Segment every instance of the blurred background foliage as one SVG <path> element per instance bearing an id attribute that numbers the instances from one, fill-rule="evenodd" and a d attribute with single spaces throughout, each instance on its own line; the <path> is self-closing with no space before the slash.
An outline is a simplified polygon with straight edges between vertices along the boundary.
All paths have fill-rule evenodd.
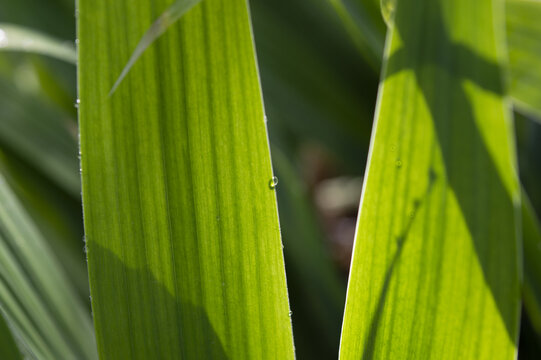
<path id="1" fill-rule="evenodd" d="M 363 173 L 366 163 L 379 77 L 379 70 L 386 28 L 379 10 L 379 0 L 250 0 L 252 18 L 275 171 L 279 179 L 278 199 L 297 356 L 301 359 L 337 358 L 348 271 Z M 78 164 L 76 66 L 57 60 L 33 54 L 1 52 L 0 57 L 0 171 L 48 242 L 62 267 L 90 311 L 83 237 Z M 75 43 L 75 9 L 73 0 L 0 0 L 0 23 L 11 23 L 37 30 L 71 44 Z M 516 138 L 521 180 L 536 212 L 541 215 L 541 123 L 534 120 L 538 112 L 521 106 L 515 113 Z M 536 359 L 541 353 L 541 331 L 538 319 L 523 310 L 519 359 Z M 527 69 L 540 62 L 541 45 L 530 41 L 528 47 L 538 57 L 524 60 L 519 51 L 511 53 L 512 66 Z M 0 335 L 0 358 L 10 358 L 8 340 Z M 519 27 L 523 18 L 517 9 L 508 20 L 508 28 Z M 536 101 L 535 92 L 541 92 L 541 81 L 533 77 L 530 103 Z M 519 37 L 527 31 L 516 31 L 511 36 Z M 7 334 L 4 324 L 0 324 L 0 334 Z M 522 76 L 532 77 L 531 72 Z"/>

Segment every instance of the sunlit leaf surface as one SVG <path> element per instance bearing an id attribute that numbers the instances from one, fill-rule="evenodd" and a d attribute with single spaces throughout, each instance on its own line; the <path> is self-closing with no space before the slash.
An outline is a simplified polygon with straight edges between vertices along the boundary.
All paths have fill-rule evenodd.
<path id="1" fill-rule="evenodd" d="M 147 48 L 174 23 L 194 6 L 202 0 L 176 0 L 167 10 L 162 13 L 159 17 L 145 33 L 137 45 L 128 62 L 123 69 L 119 77 L 113 86 L 109 94 L 112 95 L 131 68 Z"/>
<path id="2" fill-rule="evenodd" d="M 80 131 L 84 212 L 93 310 L 100 357 L 104 359 L 209 358 L 289 359 L 293 357 L 291 325 L 277 212 L 275 191 L 270 184 L 273 177 L 247 3 L 243 0 L 205 0 L 168 29 L 141 57 L 112 97 L 107 96 L 111 86 L 144 33 L 171 2 L 79 0 L 79 45 Z"/>
<path id="3" fill-rule="evenodd" d="M 395 10 L 395 22 L 387 37 L 384 68 L 380 88 L 368 168 L 362 196 L 344 320 L 340 355 L 342 359 L 391 359 L 408 357 L 420 359 L 513 359 L 516 353 L 520 304 L 518 235 L 519 193 L 515 170 L 510 107 L 504 99 L 501 66 L 504 61 L 504 3 L 499 0 L 400 0 Z"/>

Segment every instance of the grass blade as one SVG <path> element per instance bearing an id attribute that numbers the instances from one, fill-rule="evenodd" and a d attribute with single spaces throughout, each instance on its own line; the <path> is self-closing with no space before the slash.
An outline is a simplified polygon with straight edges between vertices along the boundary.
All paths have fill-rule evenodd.
<path id="1" fill-rule="evenodd" d="M 109 97 L 113 94 L 131 68 L 147 48 L 175 22 L 193 7 L 198 4 L 201 0 L 177 0 L 165 11 L 157 19 L 145 33 L 137 45 L 133 53 L 109 93 Z"/>
<path id="2" fill-rule="evenodd" d="M 108 1 L 80 0 L 78 30 L 79 45 L 80 127 L 84 214 L 93 310 L 100 357 L 104 359 L 193 358 L 293 358 L 293 350 L 288 301 L 274 189 L 269 185 L 272 175 L 262 103 L 246 0 L 207 0 L 187 14 L 148 49 L 112 98 L 108 96 L 111 82 L 158 12 L 170 5 L 170 1 Z"/>
<path id="3" fill-rule="evenodd" d="M 19 344 L 24 347 L 24 353 L 30 358 L 53 359 L 69 358 L 86 359 L 96 359 L 95 341 L 89 315 L 57 263 L 56 259 L 3 178 L 0 175 L 0 301 L 2 313 L 8 322 Z"/>
<path id="4" fill-rule="evenodd" d="M 539 40 L 541 32 L 541 0 L 506 0 L 506 16 L 510 86 L 509 92 L 515 106 L 523 112 L 534 115 L 534 119 L 541 119 L 541 53 L 541 44 Z M 373 10 L 374 0 L 329 0 L 342 20 L 344 28 L 347 30 L 360 53 L 373 65 L 382 61 L 382 49 L 385 30 Z M 390 14 L 395 6 L 396 0 L 381 0 L 382 16 L 389 25 L 391 21 Z"/>
<path id="5" fill-rule="evenodd" d="M 541 1 L 535 0 L 506 0 L 506 15 L 509 54 L 510 78 L 510 94 L 514 102 L 519 109 L 529 114 L 535 115 L 536 120 L 541 120 L 541 21 Z"/>
<path id="6" fill-rule="evenodd" d="M 80 182 L 78 171 L 77 144 L 75 134 L 70 134 L 69 130 L 70 120 L 68 116 L 38 97 L 22 93 L 9 81 L 0 76 L 0 146 L 23 159 L 33 166 L 72 196 L 76 198 L 80 198 Z"/>
<path id="7" fill-rule="evenodd" d="M 45 239 L 58 260 L 65 273 L 85 303 L 89 303 L 89 296 L 88 275 L 86 269 L 86 255 L 84 251 L 83 234 L 81 212 L 81 203 L 58 188 L 45 177 L 30 166 L 22 161 L 15 155 L 0 152 L 0 171 L 38 229 Z"/>
<path id="8" fill-rule="evenodd" d="M 501 65 L 504 61 L 504 33 L 494 31 L 504 27 L 504 2 L 497 0 L 470 1 L 466 0 L 402 0 L 397 3 L 394 27 L 389 30 L 368 169 L 365 179 L 348 290 L 340 353 L 342 359 L 400 358 L 406 356 L 440 359 L 472 358 L 479 359 L 513 359 L 516 354 L 520 301 L 518 240 L 519 188 L 515 169 L 510 110 L 503 98 Z"/>
<path id="9" fill-rule="evenodd" d="M 394 17 L 394 13 L 396 6 L 396 1 L 398 0 L 380 0 L 381 13 L 383 18 L 385 22 L 388 27 L 391 27 L 393 22 Z"/>
<path id="10" fill-rule="evenodd" d="M 6 23 L 0 23 L 0 51 L 14 51 L 35 53 L 52 57 L 74 64 L 76 63 L 76 52 L 73 44 L 65 41 L 59 40 L 38 31 L 15 25 Z"/>
<path id="11" fill-rule="evenodd" d="M 381 59 L 383 51 L 383 47 L 385 27 L 381 18 L 379 8 L 379 2 L 371 0 L 328 0 L 333 6 L 338 15 L 342 20 L 344 26 L 360 53 L 371 67 L 374 71 L 378 72 L 381 65 Z"/>

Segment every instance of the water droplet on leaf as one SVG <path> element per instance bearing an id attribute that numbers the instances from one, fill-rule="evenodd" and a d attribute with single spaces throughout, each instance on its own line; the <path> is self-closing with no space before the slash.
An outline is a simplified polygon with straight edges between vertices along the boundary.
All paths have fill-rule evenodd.
<path id="1" fill-rule="evenodd" d="M 271 189 L 275 189 L 278 184 L 278 178 L 275 176 L 273 176 L 271 180 L 269 182 L 269 186 Z"/>

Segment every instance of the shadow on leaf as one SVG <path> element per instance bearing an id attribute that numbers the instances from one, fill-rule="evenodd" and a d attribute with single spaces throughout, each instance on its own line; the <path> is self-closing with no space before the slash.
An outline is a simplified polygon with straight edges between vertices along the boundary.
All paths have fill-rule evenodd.
<path id="1" fill-rule="evenodd" d="M 466 46 L 451 40 L 442 16 L 441 1 L 428 1 L 412 3 L 403 0 L 398 6 L 415 7 L 419 12 L 418 20 L 423 20 L 423 26 L 411 26 L 411 19 L 406 12 L 398 11 L 394 29 L 404 45 L 392 53 L 388 60 L 384 81 L 403 71 L 411 71 L 427 105 L 431 115 L 445 167 L 444 180 L 454 193 L 472 239 L 476 254 L 486 283 L 490 290 L 509 338 L 515 344 L 518 325 L 517 311 L 519 298 L 516 274 L 508 270 L 518 268 L 516 261 L 514 266 L 502 266 L 498 261 L 516 255 L 516 236 L 514 227 L 509 226 L 510 220 L 516 217 L 511 191 L 505 186 L 500 173 L 477 125 L 473 107 L 464 86 L 466 80 L 478 87 L 497 96 L 503 95 L 502 72 L 499 65 L 476 53 Z M 408 235 L 406 231 L 387 270 L 385 279 L 365 342 L 363 358 L 373 358 L 378 326 L 393 273 Z M 494 124 L 500 128 L 507 124 Z"/>
<path id="2" fill-rule="evenodd" d="M 94 286 L 92 289 L 94 297 L 92 302 L 100 356 L 108 355 L 103 358 L 118 359 L 125 358 L 134 359 L 228 359 L 218 335 L 215 331 L 204 309 L 182 298 L 182 294 L 174 295 L 154 277 L 151 271 L 145 268 L 135 269 L 125 265 L 114 253 L 94 242 L 88 242 L 88 252 L 94 260 L 93 276 L 104 281 L 93 281 Z M 122 284 L 121 288 L 115 285 Z"/>

